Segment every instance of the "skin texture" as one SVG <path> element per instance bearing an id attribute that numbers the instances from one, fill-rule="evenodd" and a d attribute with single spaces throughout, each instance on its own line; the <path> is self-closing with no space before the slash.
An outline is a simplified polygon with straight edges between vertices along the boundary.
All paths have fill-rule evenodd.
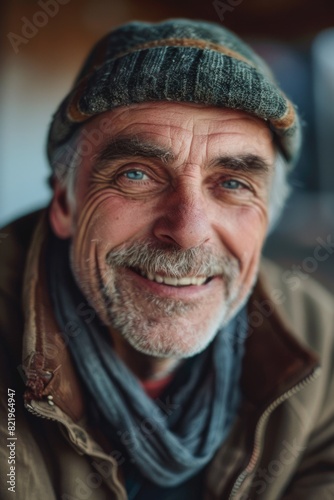
<path id="1" fill-rule="evenodd" d="M 68 203 L 64 188 L 56 182 L 50 213 L 50 222 L 55 234 L 62 238 L 71 238 L 71 261 L 74 275 L 85 296 L 108 327 L 116 352 L 139 378 L 159 377 L 174 368 L 180 360 L 203 350 L 214 337 L 219 327 L 227 322 L 246 301 L 256 278 L 260 255 L 268 224 L 268 202 L 273 174 L 274 148 L 270 132 L 265 122 L 243 112 L 191 104 L 159 102 L 120 107 L 92 119 L 82 129 L 81 138 L 86 142 L 82 146 L 75 187 L 75 205 Z M 143 272 L 176 277 L 203 276 L 212 278 L 207 284 L 178 287 L 157 283 L 141 276 L 139 269 Z M 129 140 L 138 142 L 138 151 L 124 152 L 122 145 Z M 159 157 L 148 154 L 154 146 L 167 151 Z M 115 146 L 107 147 L 121 138 L 121 147 L 115 150 Z"/>

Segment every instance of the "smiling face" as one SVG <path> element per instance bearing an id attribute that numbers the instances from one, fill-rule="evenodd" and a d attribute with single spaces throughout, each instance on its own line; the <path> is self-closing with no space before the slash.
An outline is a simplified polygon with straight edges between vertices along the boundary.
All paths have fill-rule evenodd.
<path id="1" fill-rule="evenodd" d="M 75 211 L 64 204 L 62 189 L 57 185 L 50 213 L 51 226 L 58 237 L 72 237 L 71 254 L 72 269 L 78 284 L 103 321 L 108 326 L 115 342 L 122 341 L 143 353 L 157 357 L 187 357 L 203 350 L 213 338 L 220 327 L 238 311 L 249 295 L 255 280 L 268 220 L 268 201 L 273 173 L 274 151 L 270 131 L 263 121 L 242 112 L 198 105 L 158 102 L 121 107 L 99 116 L 88 123 L 81 137 L 91 141 L 78 167 L 75 194 Z"/>

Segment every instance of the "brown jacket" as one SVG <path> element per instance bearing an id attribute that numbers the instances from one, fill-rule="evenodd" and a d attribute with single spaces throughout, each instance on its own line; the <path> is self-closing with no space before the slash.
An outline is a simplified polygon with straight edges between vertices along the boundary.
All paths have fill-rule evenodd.
<path id="1" fill-rule="evenodd" d="M 250 300 L 250 328 L 247 340 L 242 379 L 243 402 L 232 432 L 207 468 L 206 483 L 203 499 L 319 500 L 334 499 L 334 304 L 331 296 L 309 278 L 298 283 L 272 264 L 264 262 L 257 285 Z M 46 288 L 43 253 L 49 229 L 45 212 L 30 215 L 3 229 L 0 247 L 1 269 L 0 287 L 1 375 L 1 447 L 0 451 L 1 499 L 66 500 L 99 500 L 127 498 L 122 479 L 122 463 L 124 459 L 117 450 L 110 450 L 96 430 L 88 430 L 85 421 L 85 397 L 67 349 L 67 343 L 56 324 Z M 15 432 L 12 420 L 8 421 L 8 410 L 15 414 Z M 15 494 L 9 489 L 15 473 Z M 87 304 L 80 304 L 81 311 L 89 310 Z"/>

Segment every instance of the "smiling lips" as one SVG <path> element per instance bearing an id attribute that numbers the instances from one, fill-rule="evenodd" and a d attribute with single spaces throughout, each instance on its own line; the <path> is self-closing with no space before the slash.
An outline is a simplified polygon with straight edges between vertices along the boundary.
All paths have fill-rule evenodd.
<path id="1" fill-rule="evenodd" d="M 189 276 L 178 278 L 171 276 L 161 275 L 156 273 L 154 274 L 149 272 L 147 273 L 142 270 L 137 268 L 135 271 L 148 280 L 156 282 L 160 284 L 164 284 L 176 287 L 189 286 L 191 285 L 200 286 L 210 281 L 214 276 Z"/>

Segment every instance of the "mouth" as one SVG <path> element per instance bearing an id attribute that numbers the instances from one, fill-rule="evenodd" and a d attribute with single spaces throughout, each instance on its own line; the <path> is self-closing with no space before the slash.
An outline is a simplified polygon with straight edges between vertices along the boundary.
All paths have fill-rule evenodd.
<path id="1" fill-rule="evenodd" d="M 183 287 L 200 286 L 208 284 L 215 276 L 186 276 L 178 278 L 174 276 L 169 276 L 161 273 L 153 273 L 147 272 L 139 268 L 129 268 L 134 272 L 145 278 L 150 281 L 160 284 L 167 285 L 173 287 Z"/>

